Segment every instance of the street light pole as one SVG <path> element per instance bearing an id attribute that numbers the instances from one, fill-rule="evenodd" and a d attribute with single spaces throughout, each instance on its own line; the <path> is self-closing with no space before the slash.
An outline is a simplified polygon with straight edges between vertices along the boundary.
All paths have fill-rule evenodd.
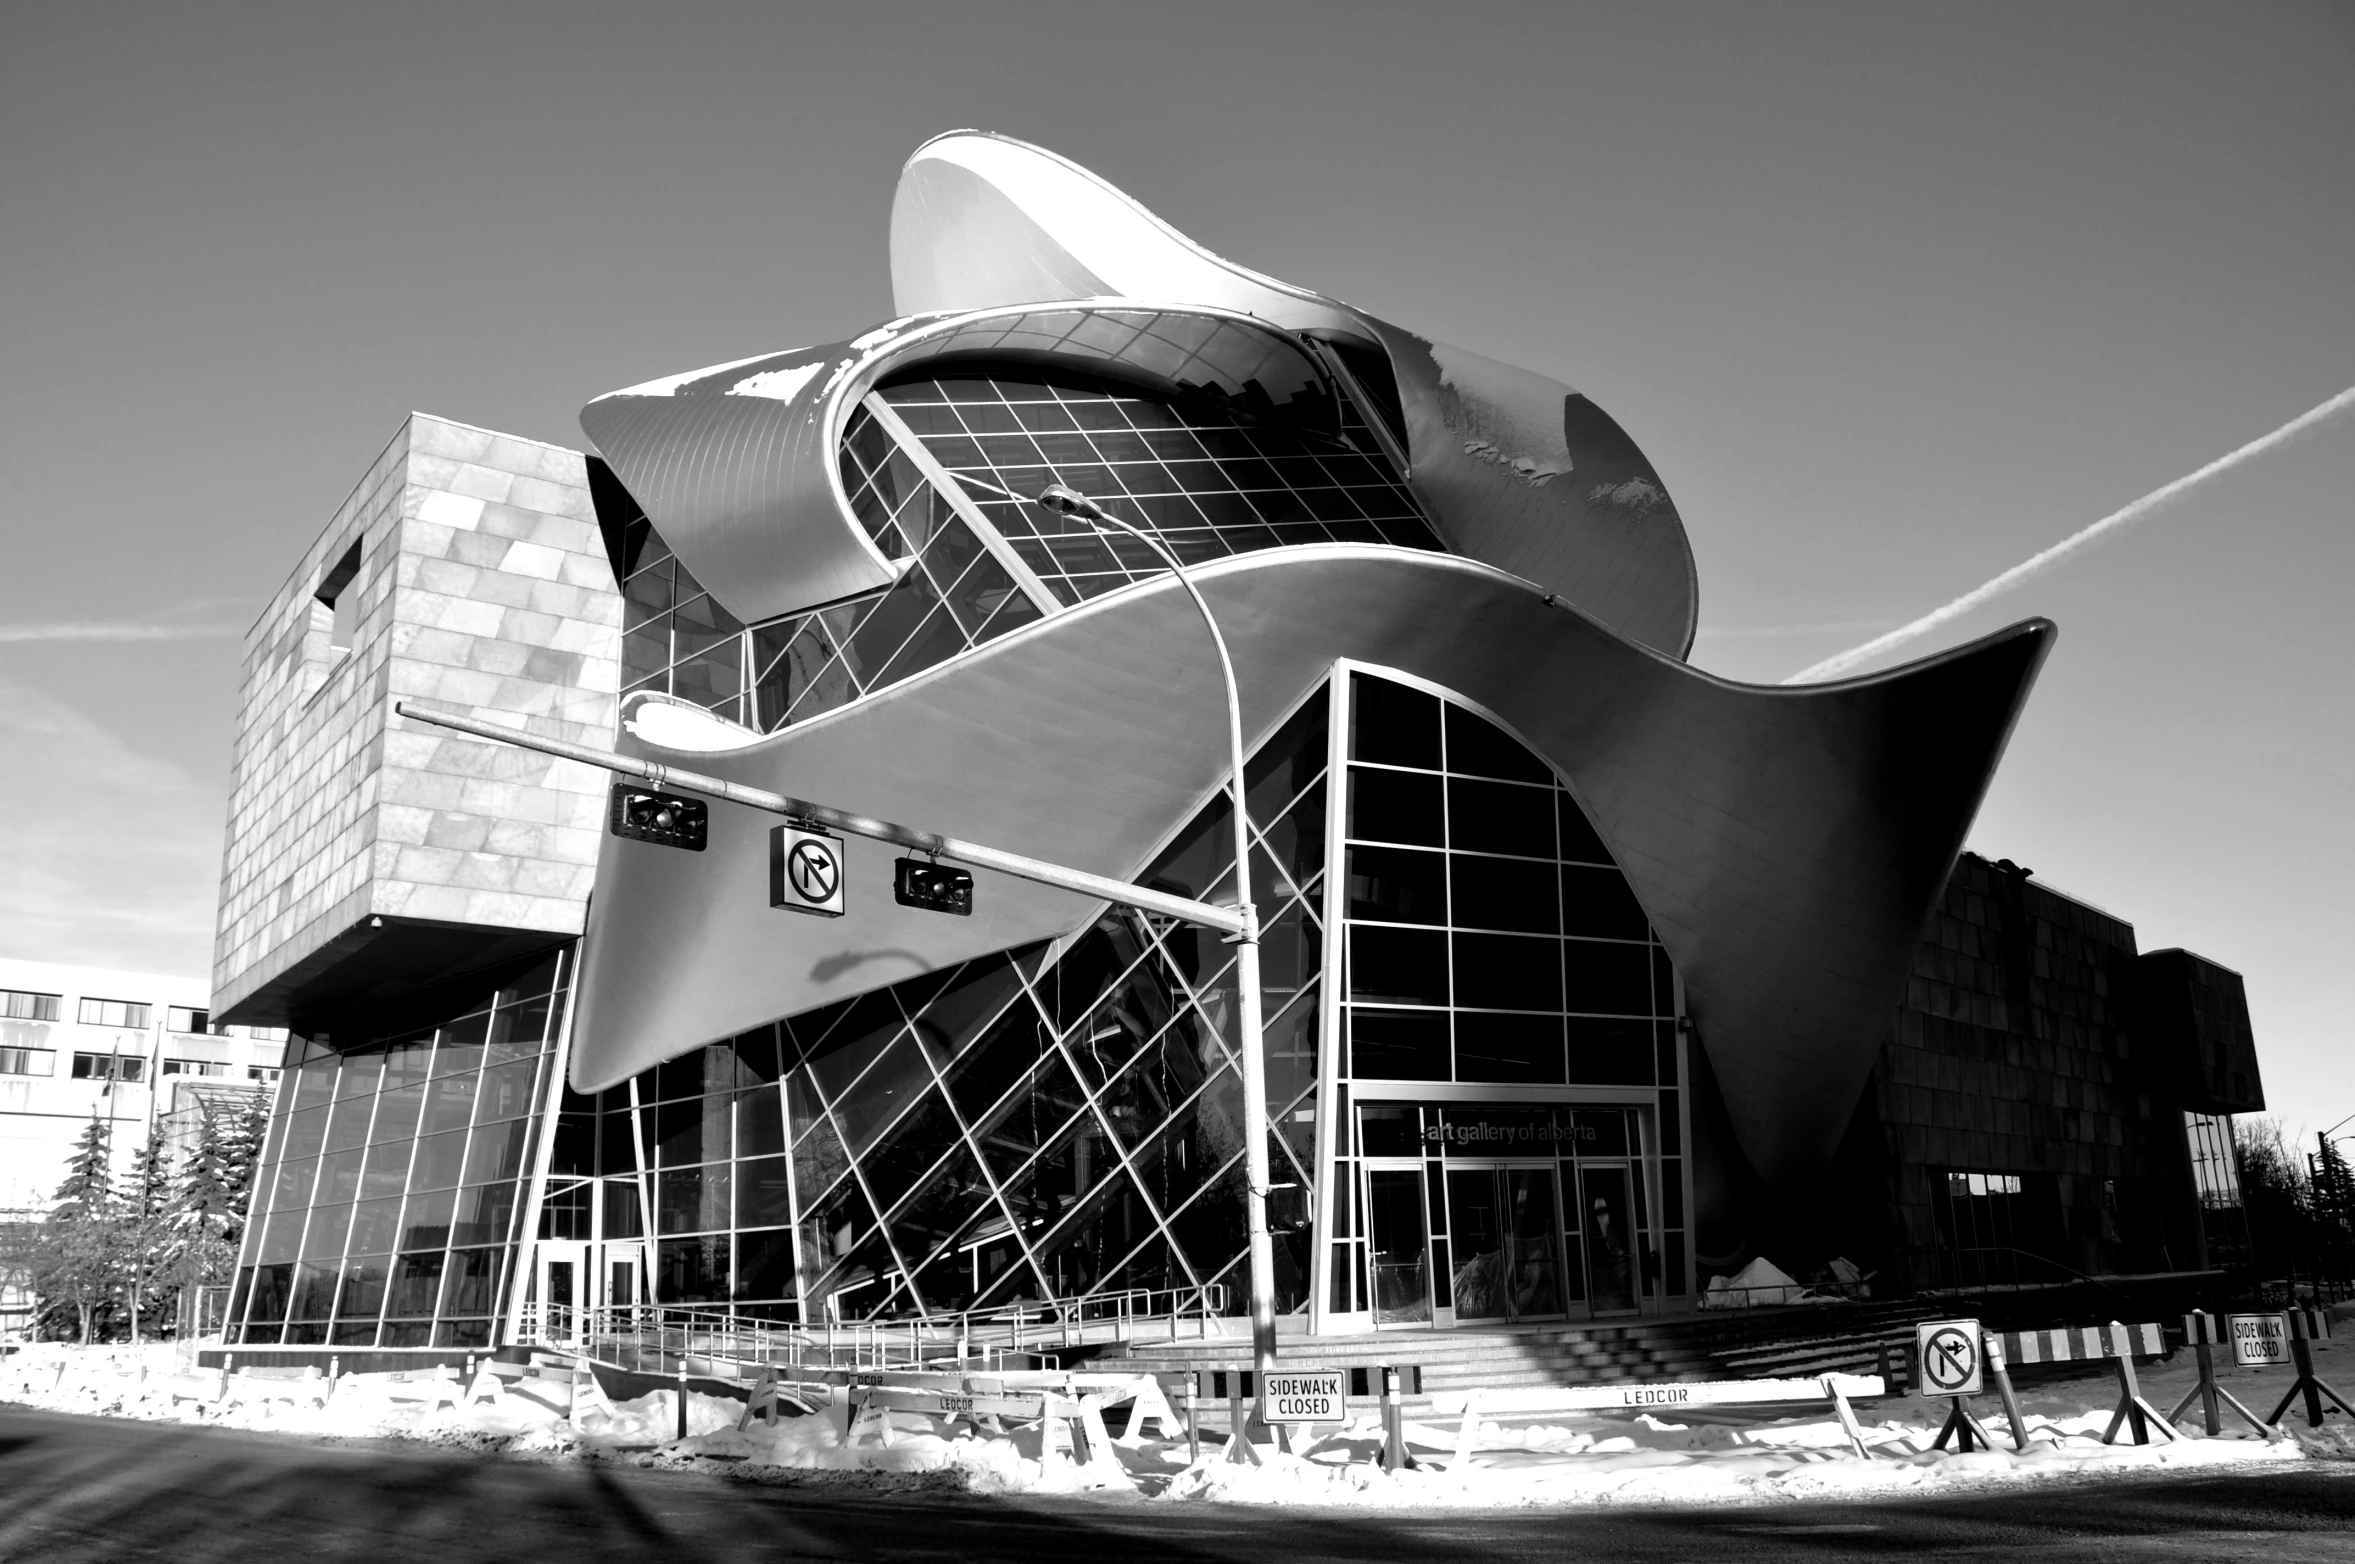
<path id="1" fill-rule="evenodd" d="M 1225 938 L 1237 947 L 1236 974 L 1240 1061 L 1244 1092 L 1247 1239 L 1254 1365 L 1263 1385 L 1276 1366 L 1276 1335 L 1272 1245 L 1266 1216 L 1270 1176 L 1268 1142 L 1270 1131 L 1263 1049 L 1258 920 L 1250 884 L 1250 829 L 1246 806 L 1246 777 L 1238 687 L 1227 645 L 1212 613 L 1191 577 L 1159 538 L 1110 514 L 1099 503 L 1059 483 L 1038 494 L 1037 503 L 1056 513 L 1134 537 L 1153 551 L 1188 593 L 1209 632 L 1223 675 L 1228 721 L 1237 909 L 1243 929 Z M 976 481 L 957 473 L 959 482 Z"/>

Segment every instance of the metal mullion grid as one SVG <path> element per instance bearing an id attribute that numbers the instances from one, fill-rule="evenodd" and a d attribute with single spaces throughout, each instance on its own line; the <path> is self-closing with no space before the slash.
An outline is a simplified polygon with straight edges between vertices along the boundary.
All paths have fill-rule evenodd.
<path id="1" fill-rule="evenodd" d="M 1051 1247 L 1055 1237 L 1083 1216 L 1088 1196 L 1123 1174 L 1153 1219 L 1161 1236 L 1167 1241 L 1166 1219 L 1155 1202 L 1127 1146 L 1113 1130 L 1099 1097 L 1079 1072 L 1064 1041 L 1060 1038 L 1055 1045 L 1077 1081 L 1088 1113 L 1092 1115 L 1118 1163 L 1086 1191 L 1075 1191 L 1073 1207 L 1047 1228 L 1040 1240 L 1040 1249 Z M 1220 1074 L 1214 1070 L 1194 1093 L 1162 1119 L 1165 1125 L 1198 1100 Z M 1024 1165 L 1024 1171 L 1036 1164 L 1046 1148 L 1042 1146 Z M 1186 1263 L 1190 1275 L 1193 1267 Z M 1071 1122 L 1079 1122 L 1076 1114 Z"/>
<path id="2" fill-rule="evenodd" d="M 241 1305 L 234 1319 L 224 1318 L 224 1339 L 234 1332 L 241 1343 L 250 1319 L 253 1288 L 251 1277 L 259 1268 L 258 1249 L 261 1238 L 266 1236 L 266 1219 L 275 1213 L 275 1202 L 260 1213 L 261 1224 L 258 1228 L 252 1207 L 254 1192 L 268 1189 L 283 1158 L 283 1128 L 286 1117 L 290 1115 L 297 1069 L 285 1067 L 282 1051 L 280 1075 L 269 1117 L 265 1121 L 261 1151 L 253 1184 L 249 1186 L 247 1234 L 252 1235 L 257 1255 L 254 1266 L 238 1265 L 231 1274 L 232 1302 Z M 245 1279 L 245 1296 L 240 1300 L 235 1292 L 241 1272 Z M 277 1147 L 270 1143 L 274 1133 L 280 1138 Z M 241 1234 L 240 1260 L 246 1244 Z"/>
<path id="3" fill-rule="evenodd" d="M 373 1128 L 381 1104 L 385 1067 L 390 1054 L 378 1063 L 377 1087 L 369 1094 L 368 1125 L 361 1135 L 359 1177 L 355 1182 L 354 1195 L 343 1239 L 334 1267 L 334 1278 L 326 1327 L 329 1343 L 333 1342 L 335 1327 L 343 1322 L 341 1312 L 345 1266 L 352 1254 L 352 1230 L 356 1225 L 359 1190 L 364 1181 L 368 1163 L 374 1151 Z M 380 1301 L 376 1322 L 381 1330 L 382 1306 Z"/>
<path id="4" fill-rule="evenodd" d="M 847 1180 L 858 1190 L 872 1217 L 874 1228 L 898 1267 L 901 1278 L 920 1312 L 928 1312 L 914 1287 L 912 1271 L 894 1238 L 882 1203 L 878 1202 L 864 1174 L 863 1151 L 853 1151 L 833 1106 L 840 1099 L 828 1093 L 814 1071 L 809 1075 L 810 1090 L 844 1154 L 845 1175 L 818 1193 L 820 1201 Z M 915 1039 L 911 1022 L 895 994 L 892 1000 L 901 1017 L 898 1031 L 844 1088 L 841 1097 L 847 1097 L 891 1051 L 901 1037 L 913 1040 L 920 1056 L 923 1052 L 921 1041 Z M 919 1092 L 890 1119 L 878 1126 L 866 1144 L 871 1148 L 897 1127 L 915 1108 L 923 1096 Z M 878 1296 L 878 1307 L 886 1306 L 896 1288 L 886 1287 Z"/>
<path id="5" fill-rule="evenodd" d="M 1204 1176 L 1195 1189 L 1164 1212 L 1133 1165 L 1128 1170 L 1155 1222 L 1157 1236 L 1178 1258 L 1194 1291 L 1200 1293 L 1208 1286 L 1195 1259 L 1170 1229 L 1170 1223 L 1210 1195 L 1245 1153 L 1240 1151 Z M 1218 1082 L 1222 1067 L 1172 1109 L 1160 1122 L 1164 1127 L 1176 1121 Z M 1281 1138 L 1273 1134 L 1271 1120 L 1270 1133 L 1272 1142 L 1283 1149 L 1285 1159 L 1311 1192 L 1317 1187 Z M 1156 1240 L 1149 1237 L 1133 1246 L 1104 1270 L 1106 1275 L 1114 1275 Z M 1317 1095 L 1313 1080 L 1310 1086 L 1275 1112 L 1288 1113 Z M 1048 1236 L 1064 1225 L 1059 1222 Z"/>
<path id="6" fill-rule="evenodd" d="M 1265 831 L 1246 809 L 1246 818 L 1253 846 L 1265 853 L 1270 865 L 1282 881 L 1288 898 L 1300 898 L 1306 895 L 1310 887 L 1330 869 L 1329 863 L 1310 879 L 1310 886 L 1298 885 L 1268 844 Z M 1311 790 L 1325 781 L 1328 773 L 1321 771 L 1269 817 L 1270 824 L 1279 823 Z M 1246 777 L 1246 796 L 1249 790 Z"/>
<path id="7" fill-rule="evenodd" d="M 1067 1032 L 1056 1036 L 1053 1046 L 1080 1090 L 1087 1110 L 1113 1150 L 1121 1172 L 1125 1173 L 1166 1237 L 1166 1220 L 1152 1197 L 1130 1154 L 1103 1109 L 1098 1091 L 1090 1086 L 1086 1075 L 1080 1070 L 1068 1046 L 1068 1037 L 1087 1021 L 1085 1016 Z M 1164 969 L 1187 998 L 1179 1012 L 1151 1035 L 1155 1041 L 1167 1035 L 1170 1028 L 1187 1019 L 1190 1012 L 1206 1022 L 1207 1016 L 1201 1014 L 1198 999 L 1184 984 L 1164 952 L 1157 934 L 1138 961 L 1124 970 L 1121 977 L 1106 987 L 1107 994 L 1134 973 L 1147 960 L 1159 958 Z M 1070 1125 L 1080 1121 L 1076 1114 L 1039 1145 L 1007 1176 L 1010 1184 L 1035 1168 L 1054 1146 L 1064 1138 Z M 1218 1069 L 1211 1070 L 1200 1085 L 1161 1117 L 1162 1126 L 1182 1116 L 1186 1109 L 1198 1101 L 1227 1069 L 1236 1068 L 1231 1055 Z M 1076 1192 L 1073 1209 L 1056 1220 L 1042 1236 L 1042 1244 L 1056 1235 L 1080 1212 L 1083 1199 L 1104 1181 L 1100 1180 L 1088 1191 Z M 1105 1090 L 1127 1073 L 1151 1046 L 1151 1042 L 1126 1064 L 1106 1078 Z M 1048 1285 L 1043 1268 L 1037 1264 L 1037 1251 L 1024 1242 L 1043 1286 Z M 1039 1005 L 1043 1020 L 1047 1015 L 1043 1004 Z M 1089 1014 L 1096 1008 L 1091 1004 Z"/>
<path id="8" fill-rule="evenodd" d="M 324 1155 L 323 1151 L 316 1159 L 301 1205 L 302 1217 L 290 1263 L 292 1267 L 285 1312 L 277 1323 L 277 1341 L 282 1342 L 293 1319 L 294 1285 L 300 1274 L 303 1246 L 315 1208 L 315 1196 Z M 262 1236 L 266 1242 L 282 1208 L 274 1198 Z M 324 1123 L 332 1121 L 334 1099 L 332 1077 L 327 1108 L 327 1118 L 323 1123 L 321 1143 L 324 1147 Z M 343 1058 L 337 1053 L 334 1057 L 334 1069 L 339 1076 Z M 291 1076 L 299 1076 L 300 1067 L 287 1073 Z M 282 1145 L 281 1165 L 285 1162 Z M 294 1082 L 289 1082 L 289 1091 L 293 1090 Z M 262 1269 L 257 1259 L 256 1271 Z M 248 1313 L 250 1318 L 250 1297 Z"/>
<path id="9" fill-rule="evenodd" d="M 1319 1119 L 1315 1140 L 1316 1182 L 1313 1186 L 1309 1295 L 1311 1330 L 1321 1330 L 1331 1307 L 1336 1245 L 1342 1246 L 1353 1269 L 1352 1293 L 1362 1277 L 1362 1255 L 1335 1234 L 1334 1207 L 1343 1167 L 1357 1168 L 1346 1083 L 1354 1077 L 1343 1065 L 1348 1012 L 1343 1003 L 1346 992 L 1348 772 L 1353 676 L 1348 660 L 1334 662 L 1321 697 L 1327 704 L 1327 753 L 1323 777 L 1327 789 L 1325 870 L 1322 883 L 1323 988 L 1319 996 L 1319 1058 L 1315 1076 Z"/>
<path id="10" fill-rule="evenodd" d="M 443 1024 L 437 1022 L 425 1061 L 425 1072 L 420 1081 L 424 1088 L 420 1096 L 418 1130 L 408 1137 L 399 1208 L 396 1212 L 393 1246 L 388 1253 L 384 1292 L 378 1306 L 376 1343 L 381 1344 L 390 1307 L 394 1280 L 399 1270 L 402 1253 L 398 1237 L 403 1230 L 401 1219 L 408 1214 L 418 1148 L 423 1138 L 423 1115 L 432 1093 L 433 1065 L 439 1054 Z M 347 1231 L 345 1251 L 349 1252 L 349 1235 Z M 363 1159 L 363 1177 L 367 1165 Z"/>
<path id="11" fill-rule="evenodd" d="M 1045 1273 L 1021 1228 L 1002 1186 L 974 1136 L 973 1126 L 957 1103 L 937 1065 L 931 1063 L 929 1050 L 924 1050 L 919 1045 L 935 1078 L 934 1089 L 940 1092 L 952 1120 L 957 1126 L 960 1143 L 977 1168 L 1034 1277 L 1044 1291 L 1047 1287 Z M 1041 1023 L 1047 1021 L 1044 1010 L 1031 990 L 1028 979 L 1017 966 L 1013 968 L 1019 986 L 1005 1004 L 976 1026 L 974 1035 L 978 1037 L 1001 1022 L 1016 1006 L 1026 1003 Z M 1032 1071 L 987 1106 L 992 1110 L 1023 1087 L 1037 1075 L 1035 1065 Z M 927 1266 L 973 1225 L 969 1222 L 955 1230 L 924 1262 Z M 1020 1166 L 1027 1168 L 1043 1148 L 1034 1148 L 1031 1157 Z M 919 1179 L 908 1197 L 903 1197 L 902 1205 L 923 1186 Z"/>
<path id="12" fill-rule="evenodd" d="M 863 613 L 844 631 L 826 630 L 829 642 L 828 655 L 791 703 L 778 725 L 780 729 L 792 724 L 814 690 L 819 688 L 831 671 L 839 667 L 853 692 L 853 700 L 863 698 L 867 691 L 867 686 L 847 656 L 848 645 L 865 617 Z M 880 602 L 882 593 L 875 598 L 862 606 L 871 612 L 874 603 Z"/>
<path id="13" fill-rule="evenodd" d="M 1080 1074 L 1072 1063 L 1067 1046 L 1069 1033 L 1065 1038 L 1058 1039 L 1058 1047 L 1064 1049 L 1067 1067 L 1071 1067 L 1100 1123 L 1104 1126 L 1107 1139 L 1112 1146 L 1160 1230 L 1160 1235 L 1179 1256 L 1197 1287 L 1203 1284 L 1192 1259 L 1168 1230 L 1168 1220 L 1200 1197 L 1232 1163 L 1232 1159 L 1207 1178 L 1196 1191 L 1165 1213 L 1154 1199 L 1130 1152 L 1110 1126 L 1110 1122 L 1102 1107 L 1099 1093 L 1089 1088 L 1085 1076 Z M 1240 1055 L 1230 1050 L 1219 1068 L 1208 1073 L 1204 1081 L 1183 1099 L 1172 1105 L 1161 1118 L 1155 1132 L 1157 1137 L 1160 1129 L 1180 1119 L 1199 1102 L 1229 1069 L 1240 1074 Z M 1173 981 L 1187 996 L 1186 1009 L 1206 1024 L 1210 1018 L 1201 1006 L 1199 996 L 1187 988 L 1174 962 L 1168 959 L 1157 937 L 1152 948 L 1154 954 L 1160 957 L 1164 967 Z M 1106 1079 L 1104 1090 L 1107 1091 L 1145 1056 L 1151 1045 L 1147 1044 L 1147 1049 L 1143 1049 L 1118 1071 Z M 1184 1010 L 1152 1035 L 1155 1041 L 1165 1037 L 1170 1029 L 1189 1017 Z M 1289 1111 L 1305 1098 L 1314 1095 L 1314 1085 L 1295 1098 L 1281 1111 Z M 1285 1159 L 1300 1173 L 1297 1159 L 1291 1156 L 1287 1146 Z M 1050 1238 L 1064 1226 L 1065 1222 L 1058 1222 L 1046 1236 Z M 1121 1260 L 1122 1265 L 1137 1252 L 1133 1247 Z M 1219 1036 L 1223 1047 L 1223 1035 L 1214 1030 L 1212 1035 Z M 1306 1172 L 1300 1172 L 1303 1179 L 1307 1178 Z"/>

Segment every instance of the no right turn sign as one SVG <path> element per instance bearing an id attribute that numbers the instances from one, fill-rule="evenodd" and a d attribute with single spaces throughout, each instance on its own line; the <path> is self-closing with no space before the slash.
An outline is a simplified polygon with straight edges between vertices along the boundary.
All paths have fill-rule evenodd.
<path id="1" fill-rule="evenodd" d="M 1978 1394 L 1983 1387 L 1982 1334 L 1978 1319 L 1923 1322 L 1917 1326 L 1916 1355 L 1921 1375 L 1919 1393 L 1925 1396 L 1969 1396 Z"/>

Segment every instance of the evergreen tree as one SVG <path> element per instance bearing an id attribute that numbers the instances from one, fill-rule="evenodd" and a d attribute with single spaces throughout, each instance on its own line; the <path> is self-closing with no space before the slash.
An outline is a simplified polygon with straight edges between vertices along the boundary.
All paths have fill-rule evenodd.
<path id="1" fill-rule="evenodd" d="M 196 1142 L 180 1163 L 170 1202 L 167 1262 L 172 1281 L 184 1297 L 192 1297 L 196 1289 L 224 1282 L 234 1264 L 237 1196 L 229 1160 L 236 1134 L 234 1115 L 244 1110 L 208 1104 L 201 1116 Z"/>
<path id="2" fill-rule="evenodd" d="M 172 1232 L 171 1211 L 173 1188 L 170 1147 L 166 1122 L 158 1115 L 135 1160 L 120 1215 L 124 1277 L 128 1287 L 131 1340 L 140 1341 L 144 1314 L 165 1304 L 174 1292 L 164 1274 Z"/>
<path id="3" fill-rule="evenodd" d="M 94 1340 L 99 1316 L 112 1297 L 120 1270 L 121 1236 L 110 1165 L 110 1126 L 93 1113 L 91 1122 L 77 1142 L 54 1206 L 34 1245 L 27 1268 L 46 1313 L 70 1313 L 84 1345 Z"/>
<path id="4" fill-rule="evenodd" d="M 268 1127 L 269 1103 L 265 1094 L 255 1093 L 231 1114 L 222 1149 L 223 1184 L 228 1198 L 229 1225 L 224 1236 L 233 1248 L 241 1243 L 251 1207 L 255 1181 Z"/>
<path id="5" fill-rule="evenodd" d="M 111 1125 L 93 1111 L 90 1123 L 78 1138 L 64 1179 L 56 1193 L 51 1221 L 91 1219 L 111 1213 L 113 1202 L 113 1181 L 111 1167 Z"/>

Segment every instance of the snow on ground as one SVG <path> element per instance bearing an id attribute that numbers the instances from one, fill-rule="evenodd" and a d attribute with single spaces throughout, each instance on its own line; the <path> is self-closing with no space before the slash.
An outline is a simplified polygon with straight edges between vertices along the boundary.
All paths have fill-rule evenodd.
<path id="1" fill-rule="evenodd" d="M 1965 1455 L 1930 1448 L 1946 1405 L 1897 1398 L 1858 1408 L 1872 1459 L 1857 1458 L 1829 1414 L 1750 1423 L 1682 1423 L 1647 1415 L 1570 1414 L 1483 1421 L 1471 1460 L 1458 1469 L 1454 1420 L 1407 1425 L 1417 1467 L 1392 1475 L 1379 1469 L 1379 1421 L 1370 1415 L 1250 1466 L 1220 1460 L 1221 1439 L 1205 1433 L 1202 1460 L 1189 1462 L 1186 1442 L 1148 1439 L 1117 1451 L 1123 1472 L 1109 1481 L 1159 1500 L 1398 1507 L 1479 1507 L 1726 1504 L 1902 1496 L 2033 1483 L 2319 1459 L 2355 1460 L 2355 1429 L 2337 1417 L 2313 1432 L 2293 1418 L 2288 1440 L 2268 1441 L 2246 1432 L 2147 1447 L 2101 1445 L 2117 1394 L 2111 1379 L 2078 1380 L 2022 1395 L 2032 1445 L 2014 1453 L 1999 1402 L 1989 1395 L 1975 1405 L 1999 1448 Z M 512 1382 L 495 1403 L 456 1408 L 426 1404 L 432 1385 L 383 1375 L 344 1375 L 325 1407 L 313 1403 L 322 1381 L 238 1379 L 243 1396 L 217 1406 L 185 1395 L 211 1381 L 183 1374 L 177 1348 L 33 1348 L 0 1362 L 0 1398 L 59 1411 L 181 1421 L 313 1437 L 399 1437 L 549 1459 L 629 1459 L 729 1471 L 757 1481 L 765 1473 L 934 1474 L 978 1493 L 1065 1492 L 1108 1485 L 1105 1470 L 1080 1471 L 1063 1454 L 1042 1452 L 1036 1428 L 997 1433 L 898 1411 L 886 1444 L 872 1423 L 847 1446 L 833 1417 L 801 1416 L 737 1431 L 742 1402 L 689 1391 L 686 1439 L 677 1439 L 677 1392 L 661 1390 L 571 1419 L 569 1383 L 561 1379 Z M 2152 1383 L 2145 1394 L 2166 1408 L 2176 1397 Z"/>

